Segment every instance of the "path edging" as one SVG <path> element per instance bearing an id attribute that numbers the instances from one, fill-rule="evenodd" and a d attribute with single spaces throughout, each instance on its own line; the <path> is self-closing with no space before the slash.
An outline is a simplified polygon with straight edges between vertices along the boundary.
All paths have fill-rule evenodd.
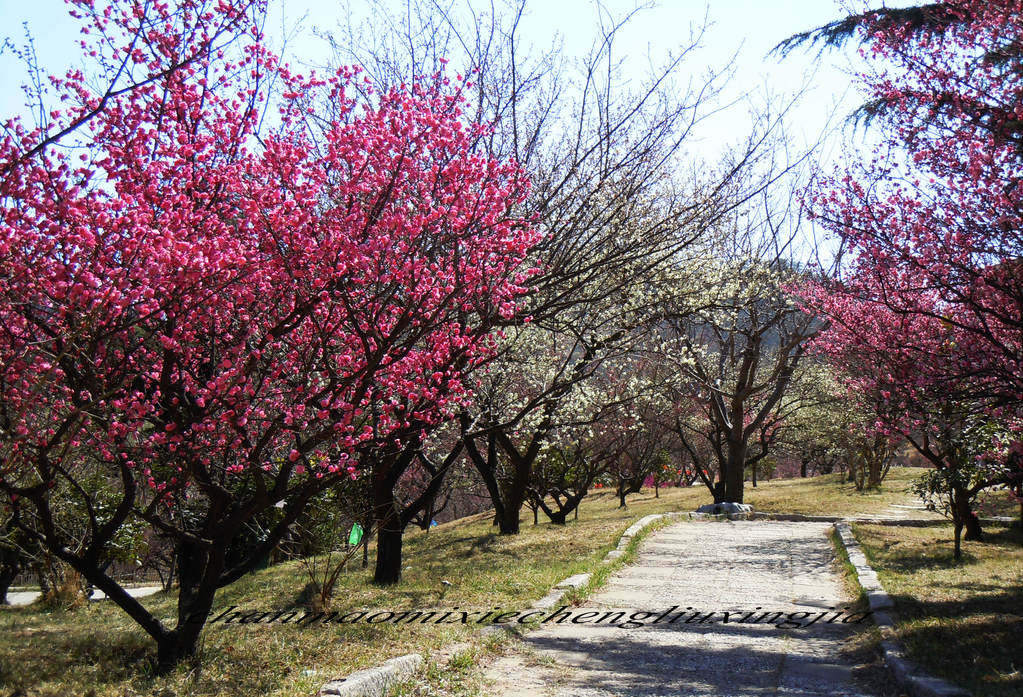
<path id="1" fill-rule="evenodd" d="M 418 672 L 425 664 L 420 654 L 409 654 L 391 659 L 378 666 L 358 671 L 343 678 L 328 682 L 321 687 L 318 693 L 319 697 L 383 697 L 392 686 L 408 679 Z M 718 515 L 670 512 L 645 516 L 631 525 L 621 536 L 615 549 L 608 553 L 602 563 L 607 563 L 622 555 L 633 538 L 649 525 L 662 518 L 693 518 L 724 519 L 729 517 L 744 516 L 749 514 Z M 568 591 L 587 584 L 592 574 L 586 573 L 569 577 L 556 584 L 547 595 L 534 603 L 531 609 L 547 609 L 554 606 Z M 483 633 L 500 633 L 510 631 L 508 625 L 496 624 L 483 627 Z"/>
<path id="2" fill-rule="evenodd" d="M 632 539 L 650 525 L 663 518 L 670 518 L 674 519 L 683 518 L 690 514 L 675 512 L 670 512 L 661 514 L 650 514 L 639 519 L 627 528 L 621 536 L 615 548 L 609 552 L 600 563 L 607 564 L 623 556 Z M 556 584 L 547 594 L 532 605 L 531 609 L 551 609 L 568 591 L 587 585 L 592 574 L 587 573 L 574 575 Z M 492 625 L 504 629 L 502 625 Z M 721 515 L 713 517 L 722 518 L 726 517 Z"/>
<path id="3" fill-rule="evenodd" d="M 420 654 L 406 654 L 389 660 L 378 666 L 358 671 L 338 680 L 330 681 L 320 688 L 319 695 L 323 697 L 383 697 L 392 686 L 408 679 L 418 672 L 425 662 Z"/>
<path id="4" fill-rule="evenodd" d="M 651 525 L 661 519 L 682 520 L 748 520 L 753 518 L 753 512 L 722 514 L 716 514 L 693 512 L 668 512 L 657 514 L 650 514 L 642 517 L 627 528 L 621 535 L 615 548 L 608 552 L 600 564 L 608 564 L 622 557 L 634 538 Z M 568 591 L 586 584 L 589 580 L 590 574 L 577 574 L 555 585 L 549 593 L 535 603 L 531 609 L 548 609 L 553 607 Z"/>
<path id="5" fill-rule="evenodd" d="M 883 518 L 866 516 L 858 517 L 850 517 L 815 515 L 788 513 L 754 512 L 751 518 L 755 520 L 771 520 L 793 522 L 850 522 L 891 526 L 922 527 L 939 527 L 948 525 L 948 520 L 943 518 L 931 518 L 925 519 L 915 518 Z M 980 521 L 982 525 L 1008 526 L 1018 519 L 1011 517 L 980 517 Z"/>
<path id="6" fill-rule="evenodd" d="M 857 579 L 866 596 L 876 624 L 881 630 L 883 635 L 891 636 L 894 630 L 894 623 L 888 611 L 894 607 L 894 602 L 884 590 L 875 571 L 871 567 L 847 520 L 841 520 L 834 523 L 836 532 L 856 573 Z M 905 649 L 895 640 L 886 637 L 880 644 L 885 662 L 897 683 L 915 697 L 970 697 L 970 693 L 947 681 L 928 675 L 906 657 Z"/>

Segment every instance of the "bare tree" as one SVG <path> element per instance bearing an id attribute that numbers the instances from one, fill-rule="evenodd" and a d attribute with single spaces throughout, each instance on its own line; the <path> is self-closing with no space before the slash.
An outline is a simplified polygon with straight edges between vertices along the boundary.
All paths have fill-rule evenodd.
<path id="1" fill-rule="evenodd" d="M 780 202 L 767 193 L 760 200 L 760 207 L 735 211 L 718 239 L 715 291 L 704 309 L 665 320 L 659 329 L 661 359 L 675 365 L 675 371 L 668 371 L 667 396 L 672 402 L 690 401 L 699 407 L 697 420 L 677 418 L 674 430 L 690 454 L 696 458 L 696 441 L 704 441 L 716 455 L 718 479 L 712 483 L 707 473 L 702 477 L 716 501 L 742 502 L 745 474 L 766 457 L 785 420 L 806 403 L 792 390 L 810 338 L 816 334 L 823 323 L 801 309 L 797 301 L 785 291 L 803 272 L 792 258 L 798 235 L 798 220 L 788 197 Z"/>
<path id="2" fill-rule="evenodd" d="M 782 173 L 765 164 L 783 113 L 762 119 L 731 155 L 713 167 L 687 158 L 685 147 L 696 126 L 715 114 L 727 67 L 700 80 L 686 75 L 687 62 L 703 37 L 700 27 L 637 88 L 625 84 L 620 68 L 619 37 L 638 9 L 619 17 L 600 7 L 596 37 L 589 52 L 575 67 L 568 64 L 556 49 L 537 54 L 522 41 L 520 24 L 527 7 L 524 0 L 492 5 L 481 13 L 441 0 L 410 1 L 398 15 L 374 1 L 363 25 L 352 20 L 331 36 L 338 64 L 360 64 L 375 83 L 385 85 L 444 71 L 446 58 L 462 69 L 478 118 L 493 125 L 480 144 L 492 155 L 512 156 L 529 170 L 534 185 L 524 211 L 546 235 L 534 252 L 541 271 L 528 280 L 532 293 L 509 322 L 508 335 L 487 370 L 474 373 L 475 401 L 459 415 L 464 450 L 490 492 L 501 533 L 514 535 L 540 453 L 558 428 L 558 407 L 608 361 L 629 352 L 660 317 L 687 314 L 706 290 L 700 269 L 706 259 L 704 239 L 736 210 L 772 184 Z"/>

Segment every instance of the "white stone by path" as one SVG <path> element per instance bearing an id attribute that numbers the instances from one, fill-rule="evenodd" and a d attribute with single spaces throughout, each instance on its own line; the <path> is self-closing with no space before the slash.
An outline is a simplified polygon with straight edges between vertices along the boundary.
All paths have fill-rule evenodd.
<path id="1" fill-rule="evenodd" d="M 512 696 L 583 697 L 640 696 L 745 697 L 874 696 L 852 680 L 852 666 L 840 653 L 844 640 L 867 625 L 820 623 L 800 629 L 780 629 L 772 625 L 734 623 L 721 623 L 722 612 L 764 611 L 832 616 L 850 604 L 832 564 L 834 550 L 827 536 L 830 524 L 797 522 L 727 521 L 723 522 L 684 522 L 661 529 L 643 543 L 634 563 L 614 575 L 600 592 L 591 597 L 585 606 L 602 613 L 612 610 L 663 611 L 677 604 L 680 612 L 692 608 L 680 621 L 628 628 L 597 624 L 548 624 L 526 634 L 520 645 L 488 666 L 487 675 L 494 683 L 488 694 Z M 695 611 L 714 612 L 714 624 L 684 623 Z"/>

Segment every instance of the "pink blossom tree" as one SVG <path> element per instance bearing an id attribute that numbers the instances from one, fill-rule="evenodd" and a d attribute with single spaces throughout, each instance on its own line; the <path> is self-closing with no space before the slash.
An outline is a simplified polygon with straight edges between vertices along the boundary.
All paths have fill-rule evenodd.
<path id="1" fill-rule="evenodd" d="M 831 42 L 856 31 L 864 43 L 863 56 L 879 61 L 876 70 L 862 76 L 869 95 L 863 113 L 884 127 L 885 140 L 870 161 L 856 164 L 844 176 L 822 180 L 809 198 L 812 215 L 837 234 L 852 259 L 837 284 L 809 291 L 809 304 L 833 320 L 819 345 L 850 374 L 850 385 L 878 407 L 877 432 L 901 434 L 940 470 L 958 471 L 968 462 L 992 461 L 962 443 L 967 434 L 977 432 L 976 420 L 1003 425 L 1009 434 L 1023 404 L 1023 275 L 1020 268 L 1023 194 L 1018 177 L 1023 158 L 1023 73 L 1020 69 L 1023 44 L 1023 4 L 1014 0 L 955 0 L 901 10 L 866 11 L 822 29 L 817 36 Z M 976 490 L 1005 480 L 1004 473 L 987 470 L 972 481 L 951 476 L 951 507 L 957 532 L 966 525 L 968 539 L 981 536 L 969 503 Z M 1020 449 L 1019 435 L 1005 437 L 1006 453 Z"/>
<path id="2" fill-rule="evenodd" d="M 508 212 L 527 192 L 520 168 L 476 154 L 481 127 L 464 122 L 459 87 L 441 78 L 376 96 L 347 68 L 326 78 L 293 74 L 260 44 L 261 3 L 182 0 L 173 4 L 71 0 L 72 11 L 83 23 L 82 49 L 102 80 L 75 70 L 49 80 L 61 102 L 36 129 L 8 119 L 0 145 L 0 468 L 0 489 L 11 499 L 16 524 L 121 606 L 156 642 L 162 671 L 193 652 L 218 590 L 256 567 L 315 495 L 344 478 L 360 476 L 365 463 L 394 457 L 445 419 L 467 396 L 460 378 L 491 351 L 493 322 L 512 313 L 527 273 L 522 262 L 536 235 Z M 104 548 L 122 526 L 141 519 L 176 542 L 180 586 L 176 624 L 167 627 L 104 572 Z M 58 489 L 88 512 L 86 543 L 72 549 L 55 523 L 51 503 Z M 262 542 L 241 554 L 230 546 L 247 522 L 274 506 L 282 511 Z M 270 79 L 284 88 L 276 126 L 260 128 Z M 85 477 L 101 478 L 116 495 L 114 504 L 99 507 Z M 333 105 L 325 122 L 311 106 L 324 96 Z"/>
<path id="3" fill-rule="evenodd" d="M 899 316 L 927 317 L 956 329 L 960 362 L 945 361 L 949 378 L 969 374 L 976 396 L 998 406 L 1023 403 L 1023 278 L 1018 261 L 1023 251 L 1019 170 L 1023 156 L 1023 82 L 1020 51 L 1023 40 L 1023 3 L 1007 0 L 988 2 L 957 0 L 898 11 L 867 13 L 847 20 L 867 45 L 863 55 L 892 66 L 862 75 L 869 100 L 863 109 L 883 126 L 886 139 L 871 161 L 855 165 L 844 177 L 827 179 L 813 192 L 811 210 L 818 220 L 838 234 L 855 260 L 847 273 L 858 280 L 860 296 L 870 297 Z"/>
<path id="4" fill-rule="evenodd" d="M 959 331 L 949 324 L 923 315 L 897 315 L 881 303 L 847 296 L 853 287 L 865 291 L 852 280 L 845 286 L 818 287 L 809 295 L 810 302 L 832 317 L 832 324 L 815 342 L 815 349 L 824 353 L 841 369 L 852 398 L 873 416 L 873 422 L 860 422 L 861 460 L 874 456 L 871 440 L 887 452 L 895 441 L 908 441 L 936 470 L 927 476 L 927 499 L 940 499 L 955 528 L 955 558 L 959 557 L 963 530 L 966 540 L 982 540 L 980 522 L 973 510 L 973 502 L 980 490 L 1006 482 L 1005 459 L 1011 438 L 998 415 L 972 398 L 972 380 L 968 377 L 952 380 L 948 377 L 962 361 Z"/>

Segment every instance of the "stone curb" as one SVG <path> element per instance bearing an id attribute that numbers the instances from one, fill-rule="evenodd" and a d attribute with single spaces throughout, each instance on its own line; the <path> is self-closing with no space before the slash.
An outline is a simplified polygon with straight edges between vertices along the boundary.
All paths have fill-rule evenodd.
<path id="1" fill-rule="evenodd" d="M 582 587 L 589 581 L 591 574 L 589 573 L 583 573 L 574 575 L 562 581 L 555 586 L 555 588 L 559 588 L 572 589 Z"/>
<path id="2" fill-rule="evenodd" d="M 756 512 L 752 516 L 754 520 L 768 520 L 790 522 L 840 522 L 842 518 L 835 516 L 818 516 L 799 514 Z"/>
<path id="3" fill-rule="evenodd" d="M 653 514 L 642 517 L 626 529 L 619 539 L 615 549 L 610 551 L 604 558 L 603 563 L 608 563 L 623 556 L 628 546 L 636 535 L 649 525 L 662 518 L 673 514 Z"/>
<path id="4" fill-rule="evenodd" d="M 1009 526 L 1020 519 L 1018 517 L 1002 516 L 994 516 L 990 517 L 979 517 L 979 519 L 982 524 L 995 525 L 1004 525 Z"/>
<path id="5" fill-rule="evenodd" d="M 605 564 L 623 556 L 627 547 L 633 538 L 649 525 L 658 520 L 665 517 L 674 518 L 683 518 L 689 514 L 672 512 L 663 514 L 653 514 L 642 517 L 634 523 L 622 534 L 615 549 L 610 551 L 601 562 Z M 556 584 L 546 595 L 532 604 L 529 610 L 548 610 L 554 607 L 566 593 L 573 589 L 585 586 L 589 581 L 591 574 L 585 573 L 569 577 Z M 486 634 L 503 634 L 513 632 L 512 628 L 507 625 L 493 624 L 485 627 L 480 631 Z M 715 516 L 721 519 L 725 516 Z"/>
<path id="6" fill-rule="evenodd" d="M 318 697 L 383 697 L 391 686 L 406 680 L 422 668 L 424 661 L 420 654 L 409 654 L 386 661 L 379 666 L 355 672 L 345 678 L 328 682 L 319 689 Z M 605 557 L 604 563 L 620 557 L 633 538 L 646 527 L 655 521 L 665 517 L 674 518 L 698 518 L 723 519 L 730 516 L 680 513 L 650 514 L 638 520 L 623 533 L 616 548 Z M 583 586 L 590 580 L 590 573 L 574 575 L 556 584 L 548 594 L 533 604 L 532 609 L 550 609 L 570 590 Z M 485 626 L 482 630 L 483 634 L 512 632 L 511 626 L 497 624 Z"/>
<path id="7" fill-rule="evenodd" d="M 943 519 L 898 519 L 863 517 L 847 518 L 837 516 L 824 516 L 796 514 L 758 512 L 753 514 L 753 520 L 768 520 L 792 522 L 823 522 L 838 523 L 844 521 L 868 524 L 874 524 L 916 527 L 925 527 L 947 525 L 947 521 Z"/>
<path id="8" fill-rule="evenodd" d="M 877 626 L 890 629 L 893 621 L 884 610 L 893 607 L 893 603 L 881 587 L 875 572 L 871 569 L 858 543 L 852 535 L 849 522 L 872 522 L 901 525 L 933 524 L 931 521 L 897 521 L 866 519 L 841 519 L 836 517 L 793 514 L 752 513 L 713 514 L 690 512 L 671 512 L 644 516 L 631 525 L 621 536 L 615 549 L 607 554 L 602 563 L 608 563 L 622 556 L 634 537 L 651 524 L 663 518 L 678 520 L 768 520 L 816 522 L 833 522 L 870 603 Z M 391 659 L 378 666 L 358 671 L 344 678 L 328 682 L 319 689 L 319 697 L 383 697 L 392 686 L 408 679 L 422 669 L 424 661 L 420 654 L 409 654 Z M 968 693 L 944 681 L 923 674 L 906 658 L 900 645 L 886 639 L 881 644 L 886 662 L 898 681 L 916 697 L 971 697 Z M 545 596 L 533 604 L 533 609 L 550 609 L 571 589 L 584 586 L 590 580 L 590 574 L 577 574 L 561 581 Z M 506 625 L 488 625 L 483 631 L 510 631 Z"/>
<path id="9" fill-rule="evenodd" d="M 858 542 L 852 533 L 849 523 L 843 521 L 835 524 L 835 528 L 846 550 L 850 562 L 854 567 L 861 587 L 865 593 L 872 611 L 891 609 L 895 605 L 881 585 L 876 573 L 870 566 Z"/>
<path id="10" fill-rule="evenodd" d="M 632 539 L 648 526 L 663 518 L 678 519 L 725 519 L 731 517 L 747 516 L 748 514 L 717 515 L 679 512 L 670 512 L 661 514 L 651 514 L 641 518 L 627 528 L 620 538 L 615 548 L 606 555 L 602 562 L 606 564 L 623 556 Z M 543 610 L 553 608 L 569 590 L 585 586 L 589 581 L 591 574 L 577 574 L 558 583 L 543 597 L 534 603 L 530 609 Z M 492 631 L 499 631 L 506 628 L 498 624 L 493 626 L 501 628 Z M 484 631 L 492 630 L 489 625 Z"/>
<path id="11" fill-rule="evenodd" d="M 857 574 L 858 581 L 866 595 L 876 623 L 884 635 L 891 635 L 895 624 L 888 610 L 894 607 L 894 603 L 882 587 L 876 573 L 870 566 L 861 547 L 853 534 L 848 520 L 841 520 L 833 525 Z M 880 641 L 885 662 L 898 684 L 915 697 L 970 697 L 970 693 L 944 680 L 928 675 L 906 658 L 905 652 L 900 644 L 890 638 Z"/>
<path id="12" fill-rule="evenodd" d="M 420 654 L 409 654 L 391 659 L 378 666 L 358 671 L 342 679 L 329 682 L 322 686 L 318 694 L 322 696 L 361 697 L 383 697 L 392 686 L 408 679 L 420 670 L 424 662 Z"/>

